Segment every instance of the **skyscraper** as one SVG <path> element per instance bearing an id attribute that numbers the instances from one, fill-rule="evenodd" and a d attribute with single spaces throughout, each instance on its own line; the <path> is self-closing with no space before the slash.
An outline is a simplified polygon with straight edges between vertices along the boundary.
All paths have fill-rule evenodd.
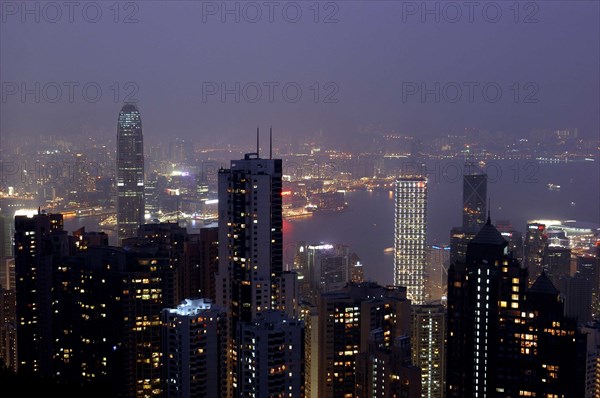
<path id="1" fill-rule="evenodd" d="M 543 262 L 545 249 L 547 242 L 546 226 L 544 224 L 534 223 L 528 223 L 525 237 L 524 248 L 524 265 L 528 268 L 530 280 L 530 286 L 534 282 L 541 273 L 543 269 Z"/>
<path id="2" fill-rule="evenodd" d="M 444 305 L 439 304 L 425 304 L 427 305 L 412 306 L 412 337 L 411 341 L 412 347 L 412 363 L 421 369 L 421 381 L 422 397 L 429 398 L 440 398 L 444 396 L 445 348 L 446 318 Z"/>
<path id="3" fill-rule="evenodd" d="M 519 319 L 527 283 L 527 270 L 521 267 L 519 263 L 508 255 L 508 243 L 489 220 L 476 236 L 469 242 L 465 262 L 459 262 L 450 266 L 448 273 L 448 334 L 446 375 L 447 376 L 447 397 L 486 396 L 494 396 L 499 392 L 495 389 L 507 387 L 502 382 L 511 378 L 504 373 L 512 371 L 509 367 L 515 339 L 515 319 Z"/>
<path id="4" fill-rule="evenodd" d="M 395 184 L 395 224 L 394 247 L 394 284 L 407 287 L 407 297 L 415 304 L 422 304 L 426 301 L 425 288 L 425 254 L 426 232 L 427 184 L 427 179 L 423 177 L 400 177 Z"/>
<path id="5" fill-rule="evenodd" d="M 285 327 L 299 329 L 290 335 L 298 341 L 282 340 L 282 351 L 302 348 L 302 322 L 297 322 L 287 315 L 270 315 L 266 318 L 260 316 L 265 311 L 283 309 L 286 298 L 282 295 L 293 293 L 278 284 L 283 283 L 288 284 L 290 276 L 283 273 L 282 196 L 282 161 L 278 159 L 261 159 L 257 153 L 245 154 L 244 159 L 232 161 L 230 169 L 219 169 L 219 230 L 218 234 L 219 250 L 219 270 L 216 279 L 216 294 L 217 304 L 227 311 L 227 342 L 228 346 L 226 392 L 226 397 L 250 396 L 258 391 L 266 395 L 285 392 L 286 396 L 301 396 L 294 378 L 280 378 L 279 370 L 265 366 L 257 367 L 253 365 L 255 356 L 264 354 L 264 345 L 248 342 L 247 337 L 258 333 L 257 325 L 266 325 L 276 318 L 283 323 L 290 323 Z M 285 368 L 303 372 L 298 366 L 287 363 Z M 253 373 L 254 377 L 243 377 L 249 372 Z M 291 354 L 283 357 L 291 359 Z M 258 386 L 254 383 L 268 384 Z"/>
<path id="6" fill-rule="evenodd" d="M 559 293 L 544 272 L 528 290 L 528 271 L 508 253 L 508 243 L 496 228 L 492 226 L 489 219 L 477 235 L 469 242 L 465 262 L 452 264 L 448 273 L 448 319 L 446 372 L 447 376 L 447 397 L 486 396 L 574 396 L 584 396 L 585 372 L 585 336 L 578 331 L 576 322 L 564 316 L 564 305 Z"/>
<path id="7" fill-rule="evenodd" d="M 350 283 L 341 290 L 319 295 L 318 312 L 319 316 L 317 342 L 311 341 L 311 345 L 317 343 L 318 364 L 311 365 L 311 378 L 315 376 L 312 372 L 317 372 L 318 384 L 318 396 L 328 398 L 355 396 L 356 390 L 356 360 L 359 353 L 369 353 L 369 341 L 374 334 L 379 334 L 381 338 L 375 338 L 377 347 L 384 350 L 392 349 L 396 339 L 402 336 L 408 337 L 410 333 L 410 302 L 406 298 L 406 289 L 402 287 L 383 287 L 372 282 L 358 284 Z M 398 373 L 392 372 L 385 373 L 391 379 Z M 366 386 L 367 382 L 364 379 L 361 385 Z M 369 370 L 363 369 L 362 374 L 366 374 Z M 385 384 L 390 380 L 380 380 Z M 368 363 L 363 362 L 367 368 Z"/>
<path id="8" fill-rule="evenodd" d="M 463 175 L 463 208 L 462 227 L 467 230 L 473 230 L 477 231 L 484 225 L 486 220 L 487 194 L 487 174 L 482 174 L 473 173 Z"/>
<path id="9" fill-rule="evenodd" d="M 465 166 L 465 173 L 463 176 L 463 191 L 462 224 L 460 227 L 454 227 L 451 231 L 450 246 L 451 250 L 450 255 L 450 262 L 454 263 L 459 261 L 464 262 L 468 243 L 479 231 L 485 222 L 487 203 L 487 174 L 475 172 L 473 163 L 467 163 Z"/>
<path id="10" fill-rule="evenodd" d="M 43 376 L 52 376 L 53 372 L 52 356 L 54 344 L 53 329 L 52 293 L 53 287 L 53 267 L 57 265 L 58 259 L 68 253 L 68 245 L 67 232 L 63 230 L 63 218 L 61 214 L 48 214 L 39 211 L 35 216 L 15 216 L 15 251 L 17 340 L 18 364 L 19 372 L 30 373 L 36 373 Z"/>
<path id="11" fill-rule="evenodd" d="M 162 342 L 162 351 L 164 387 L 165 396 L 174 397 L 206 398 L 219 397 L 223 375 L 222 363 L 222 356 L 226 352 L 222 349 L 225 321 L 225 314 L 210 302 L 203 299 L 193 300 L 187 299 L 175 308 L 168 308 L 163 310 Z"/>
<path id="12" fill-rule="evenodd" d="M 144 219 L 144 161 L 142 127 L 140 113 L 134 104 L 125 104 L 119 114 L 117 129 L 117 221 L 119 242 L 125 238 L 136 236 L 138 226 L 142 224 Z"/>

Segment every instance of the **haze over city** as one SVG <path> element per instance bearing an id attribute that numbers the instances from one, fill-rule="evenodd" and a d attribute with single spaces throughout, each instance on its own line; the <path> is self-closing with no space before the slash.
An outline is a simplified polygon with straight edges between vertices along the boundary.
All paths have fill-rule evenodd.
<path id="1" fill-rule="evenodd" d="M 40 388 L 60 396 L 169 397 L 410 397 L 546 396 L 572 398 L 600 396 L 600 3 L 593 1 L 179 1 L 0 2 L 0 383 L 28 395 Z"/>

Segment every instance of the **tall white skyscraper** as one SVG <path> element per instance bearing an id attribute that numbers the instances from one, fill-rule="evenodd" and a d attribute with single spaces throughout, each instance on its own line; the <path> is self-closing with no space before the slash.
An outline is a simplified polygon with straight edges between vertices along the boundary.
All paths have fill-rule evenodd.
<path id="1" fill-rule="evenodd" d="M 427 196 L 427 178 L 416 176 L 398 178 L 395 183 L 395 223 L 394 246 L 394 284 L 407 287 L 407 297 L 415 304 L 424 304 L 426 299 L 425 288 L 425 270 L 426 218 Z"/>

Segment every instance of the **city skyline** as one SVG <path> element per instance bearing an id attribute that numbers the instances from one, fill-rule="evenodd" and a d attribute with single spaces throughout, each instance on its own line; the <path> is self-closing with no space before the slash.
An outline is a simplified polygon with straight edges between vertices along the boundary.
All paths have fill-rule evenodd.
<path id="1" fill-rule="evenodd" d="M 21 395 L 134 398 L 437 398 L 542 396 L 567 398 L 600 397 L 600 3 L 587 1 L 450 2 L 446 1 L 199 1 L 54 2 L 0 1 L 0 385 Z"/>

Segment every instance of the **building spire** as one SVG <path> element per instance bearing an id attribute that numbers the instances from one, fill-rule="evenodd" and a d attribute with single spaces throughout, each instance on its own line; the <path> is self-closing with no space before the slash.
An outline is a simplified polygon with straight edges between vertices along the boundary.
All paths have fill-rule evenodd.
<path id="1" fill-rule="evenodd" d="M 486 225 L 491 225 L 491 198 L 488 198 L 488 212 Z"/>
<path id="2" fill-rule="evenodd" d="M 269 139 L 270 137 L 269 150 L 269 159 L 272 159 L 272 125 L 270 128 L 270 132 Z"/>
<path id="3" fill-rule="evenodd" d="M 257 149 L 256 152 L 258 158 L 259 156 L 259 127 L 257 127 L 256 144 Z"/>

